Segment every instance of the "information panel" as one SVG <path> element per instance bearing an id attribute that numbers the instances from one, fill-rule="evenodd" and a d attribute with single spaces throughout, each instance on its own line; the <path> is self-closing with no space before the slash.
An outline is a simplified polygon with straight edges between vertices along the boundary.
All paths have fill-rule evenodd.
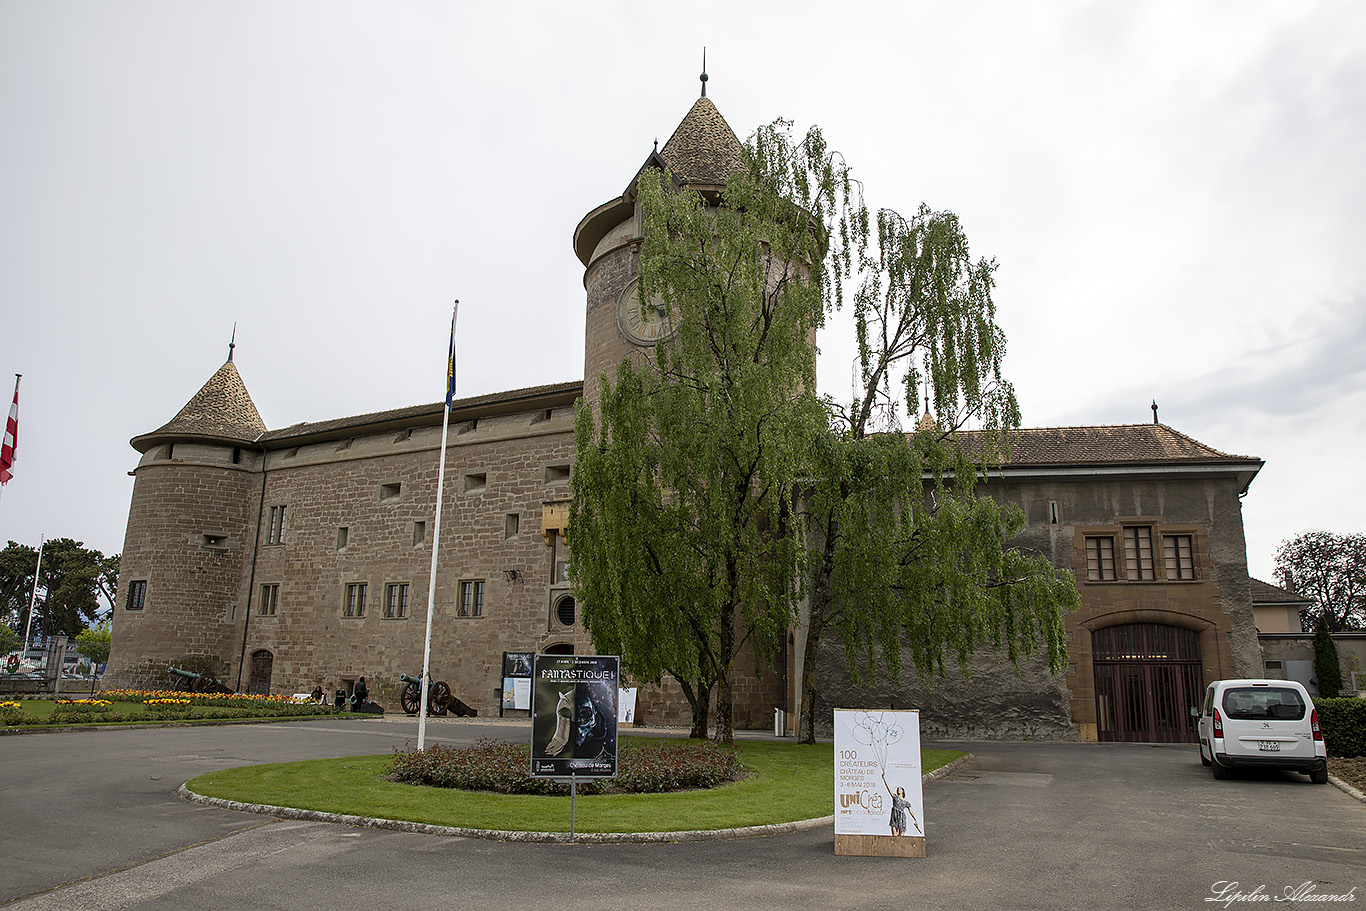
<path id="1" fill-rule="evenodd" d="M 614 656 L 552 655 L 536 654 L 532 679 L 532 732 L 530 774 L 535 777 L 591 778 L 614 777 L 617 766 L 617 691 L 619 676 L 619 658 Z"/>
<path id="2" fill-rule="evenodd" d="M 531 681 L 534 653 L 503 652 L 503 677 L 502 708 L 526 710 L 531 708 Z"/>
<path id="3" fill-rule="evenodd" d="M 835 747 L 835 800 L 834 805 L 836 853 L 924 856 L 924 818 L 918 711 L 835 710 L 834 717 Z M 877 844 L 878 836 L 905 841 L 901 844 Z"/>

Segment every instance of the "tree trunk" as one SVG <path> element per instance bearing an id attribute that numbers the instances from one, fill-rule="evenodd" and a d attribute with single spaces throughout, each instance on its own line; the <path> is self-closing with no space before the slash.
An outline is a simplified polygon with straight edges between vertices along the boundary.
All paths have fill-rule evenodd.
<path id="1" fill-rule="evenodd" d="M 714 739 L 717 743 L 732 744 L 734 739 L 733 698 L 734 655 L 735 647 L 735 609 L 733 605 L 720 617 L 718 666 L 717 671 L 717 698 Z"/>
<path id="2" fill-rule="evenodd" d="M 821 637 L 829 617 L 830 580 L 833 571 L 834 541 L 833 528 L 827 527 L 820 566 L 813 584 L 809 604 L 809 617 L 802 663 L 801 680 L 801 708 L 797 731 L 798 743 L 811 744 L 816 743 L 814 729 L 816 693 L 816 666 Z"/>
<path id="3" fill-rule="evenodd" d="M 706 739 L 708 735 L 709 717 L 709 708 L 712 683 L 708 680 L 700 679 L 695 687 L 691 682 L 684 680 L 676 675 L 671 674 L 679 683 L 690 707 L 692 718 L 692 725 L 689 736 L 692 739 Z"/>

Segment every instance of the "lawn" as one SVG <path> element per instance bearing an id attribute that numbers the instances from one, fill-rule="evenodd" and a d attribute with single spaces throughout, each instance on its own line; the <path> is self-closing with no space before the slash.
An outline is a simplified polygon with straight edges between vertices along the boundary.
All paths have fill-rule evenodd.
<path id="1" fill-rule="evenodd" d="M 570 801 L 564 797 L 493 794 L 398 784 L 383 778 L 392 756 L 382 755 L 250 766 L 208 773 L 189 782 L 186 787 L 197 794 L 243 802 L 455 827 L 518 831 L 569 832 Z M 755 826 L 830 816 L 834 789 L 833 746 L 761 741 L 736 742 L 743 763 L 753 773 L 743 780 L 710 790 L 669 793 L 579 796 L 576 802 L 574 829 L 579 832 L 669 832 Z M 953 751 L 923 750 L 923 771 L 932 771 L 965 754 Z"/>

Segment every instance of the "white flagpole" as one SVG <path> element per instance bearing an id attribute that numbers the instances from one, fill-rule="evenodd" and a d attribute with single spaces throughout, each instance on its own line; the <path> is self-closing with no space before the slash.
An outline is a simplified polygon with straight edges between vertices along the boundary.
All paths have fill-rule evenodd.
<path id="1" fill-rule="evenodd" d="M 422 676 L 417 750 L 425 750 L 425 738 L 431 677 L 430 672 L 430 658 L 433 618 L 435 611 L 436 581 L 441 524 L 448 428 L 455 383 L 455 332 L 459 301 L 454 304 L 451 326 L 450 346 L 448 358 L 448 377 L 441 438 L 437 493 L 433 528 L 432 555 L 429 582 Z"/>
<path id="2" fill-rule="evenodd" d="M 22 660 L 27 661 L 27 654 L 29 646 L 31 628 L 36 598 L 36 591 L 40 574 L 42 557 L 45 540 L 44 536 L 40 532 L 40 544 L 35 571 L 35 576 L 31 595 L 30 608 L 27 620 L 24 642 L 24 648 Z"/>

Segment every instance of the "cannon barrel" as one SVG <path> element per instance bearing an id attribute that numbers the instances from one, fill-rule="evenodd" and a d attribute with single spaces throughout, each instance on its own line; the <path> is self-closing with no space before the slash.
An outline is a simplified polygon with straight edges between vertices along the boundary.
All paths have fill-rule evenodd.
<path id="1" fill-rule="evenodd" d="M 187 680 L 197 680 L 201 678 L 201 674 L 186 670 L 174 667 L 169 667 L 169 673 L 180 677 Z"/>
<path id="2" fill-rule="evenodd" d="M 422 680 L 421 676 L 415 677 L 404 673 L 400 673 L 400 678 L 402 682 L 410 684 L 421 684 Z"/>

